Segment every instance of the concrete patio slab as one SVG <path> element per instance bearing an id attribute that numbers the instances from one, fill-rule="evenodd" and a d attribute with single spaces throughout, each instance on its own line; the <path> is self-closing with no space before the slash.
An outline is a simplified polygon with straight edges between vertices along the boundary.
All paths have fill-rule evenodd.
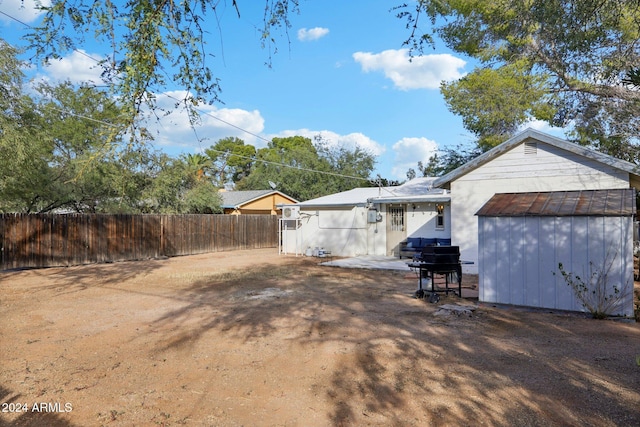
<path id="1" fill-rule="evenodd" d="M 321 263 L 321 265 L 348 268 L 354 268 L 377 269 L 391 270 L 410 271 L 410 269 L 407 264 L 411 260 L 407 259 L 401 260 L 395 257 L 368 255 L 361 256 L 332 260 Z"/>

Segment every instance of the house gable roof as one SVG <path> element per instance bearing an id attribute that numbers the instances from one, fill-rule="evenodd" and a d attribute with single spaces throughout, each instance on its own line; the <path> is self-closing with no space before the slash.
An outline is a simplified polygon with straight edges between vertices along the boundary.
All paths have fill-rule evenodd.
<path id="1" fill-rule="evenodd" d="M 568 216 L 631 216 L 636 213 L 635 190 L 631 189 L 610 189 L 608 190 L 591 190 L 544 192 L 516 193 L 506 193 L 496 194 L 475 214 L 479 216 L 506 217 L 531 216 L 551 216 L 555 217 Z"/>
<path id="2" fill-rule="evenodd" d="M 292 200 L 292 203 L 298 202 L 296 200 L 287 195 L 276 190 L 250 190 L 246 191 L 223 191 L 219 193 L 222 199 L 222 208 L 235 209 L 261 198 L 275 194 L 278 194 L 285 198 Z"/>
<path id="3" fill-rule="evenodd" d="M 579 145 L 557 137 L 529 128 L 524 131 L 516 135 L 508 140 L 434 181 L 433 185 L 436 187 L 442 187 L 476 169 L 528 140 L 533 140 L 544 143 L 615 168 L 636 176 L 640 178 L 640 168 L 636 165 Z"/>

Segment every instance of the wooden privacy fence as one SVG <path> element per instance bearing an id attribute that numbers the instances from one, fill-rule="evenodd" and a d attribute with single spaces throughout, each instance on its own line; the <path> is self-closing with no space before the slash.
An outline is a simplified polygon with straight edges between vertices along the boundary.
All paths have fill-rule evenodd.
<path id="1" fill-rule="evenodd" d="M 147 259 L 165 256 L 176 256 L 221 251 L 274 247 L 278 246 L 278 220 L 276 216 L 266 215 L 168 215 L 88 214 L 0 214 L 0 269 L 47 267 Z"/>

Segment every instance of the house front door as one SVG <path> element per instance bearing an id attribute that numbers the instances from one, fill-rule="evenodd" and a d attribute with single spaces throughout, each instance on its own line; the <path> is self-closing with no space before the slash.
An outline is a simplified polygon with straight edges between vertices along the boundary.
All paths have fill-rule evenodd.
<path id="1" fill-rule="evenodd" d="M 387 255 L 392 256 L 399 256 L 399 243 L 406 238 L 406 217 L 404 205 L 388 205 L 386 228 Z"/>

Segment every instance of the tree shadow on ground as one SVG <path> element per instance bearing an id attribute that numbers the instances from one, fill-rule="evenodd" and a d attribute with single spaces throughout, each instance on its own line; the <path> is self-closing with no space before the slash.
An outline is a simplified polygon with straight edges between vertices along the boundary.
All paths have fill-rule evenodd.
<path id="1" fill-rule="evenodd" d="M 149 275 L 162 267 L 164 259 L 159 259 L 140 262 L 132 261 L 65 267 L 58 267 L 0 271 L 0 282 L 9 284 L 18 280 L 28 281 L 32 287 L 31 292 L 41 292 L 54 290 L 61 294 L 77 292 L 93 288 L 119 284 Z"/>
<path id="2" fill-rule="evenodd" d="M 480 421 L 492 425 L 640 425 L 638 374 L 625 375 L 640 345 L 640 332 L 636 326 L 613 322 L 602 322 L 564 314 L 480 308 L 473 317 L 434 317 L 432 305 L 415 303 L 410 296 L 414 290 L 399 273 L 367 270 L 347 271 L 295 261 L 290 266 L 253 268 L 231 277 L 201 280 L 180 291 L 178 299 L 185 303 L 156 320 L 155 327 L 167 332 L 157 351 L 196 345 L 207 334 L 213 332 L 245 342 L 271 336 L 284 327 L 290 327 L 291 338 L 303 347 L 336 342 L 345 347 L 345 356 L 337 358 L 320 397 L 329 401 L 333 409 L 327 416 L 334 425 L 380 424 L 391 425 L 472 425 Z M 635 400 L 620 399 L 618 388 L 630 390 Z M 574 332 L 575 322 L 588 322 L 592 328 Z"/>

